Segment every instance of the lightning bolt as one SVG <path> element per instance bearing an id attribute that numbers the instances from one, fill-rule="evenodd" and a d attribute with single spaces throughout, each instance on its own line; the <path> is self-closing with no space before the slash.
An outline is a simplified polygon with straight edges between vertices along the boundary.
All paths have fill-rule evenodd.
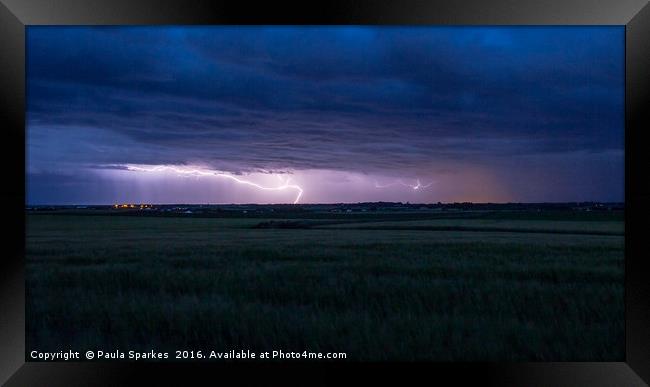
<path id="1" fill-rule="evenodd" d="M 174 172 L 182 176 L 193 176 L 198 177 L 203 176 L 229 179 L 237 183 L 250 186 L 260 190 L 271 191 L 281 191 L 289 189 L 297 191 L 297 195 L 292 204 L 297 204 L 303 194 L 303 189 L 299 186 L 294 184 L 290 184 L 290 178 L 283 180 L 281 176 L 277 175 L 280 181 L 280 185 L 271 187 L 263 186 L 254 182 L 242 179 L 226 173 L 208 170 L 204 170 L 193 168 L 185 168 L 174 166 L 170 166 L 164 165 L 152 167 L 144 167 L 132 165 L 126 165 L 126 170 L 130 171 L 145 172 L 162 172 L 169 171 Z"/>
<path id="2" fill-rule="evenodd" d="M 418 190 L 423 188 L 427 188 L 431 186 L 433 182 L 430 182 L 426 184 L 422 184 L 420 180 L 416 178 L 416 184 L 411 184 L 405 183 L 400 179 L 395 182 L 384 185 L 380 185 L 379 183 L 375 181 L 375 187 L 378 188 L 385 188 L 397 185 L 405 186 L 414 190 Z"/>
<path id="3" fill-rule="evenodd" d="M 430 182 L 426 184 L 422 184 L 418 178 L 416 181 L 416 184 L 414 185 L 404 184 L 415 190 L 417 190 L 421 188 L 427 188 L 432 185 L 433 182 Z"/>

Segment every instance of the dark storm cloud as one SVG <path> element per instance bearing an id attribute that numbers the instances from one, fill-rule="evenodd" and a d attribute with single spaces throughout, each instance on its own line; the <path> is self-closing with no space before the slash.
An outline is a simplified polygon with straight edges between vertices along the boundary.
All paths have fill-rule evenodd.
<path id="1" fill-rule="evenodd" d="M 521 155 L 620 151 L 623 147 L 623 28 L 613 27 L 512 28 L 422 27 L 398 28 L 327 27 L 29 27 L 27 32 L 28 146 L 48 150 L 31 152 L 31 168 L 75 165 L 204 163 L 227 171 L 323 169 L 363 172 L 428 170 L 442 161 L 467 161 L 503 164 L 502 160 Z"/>

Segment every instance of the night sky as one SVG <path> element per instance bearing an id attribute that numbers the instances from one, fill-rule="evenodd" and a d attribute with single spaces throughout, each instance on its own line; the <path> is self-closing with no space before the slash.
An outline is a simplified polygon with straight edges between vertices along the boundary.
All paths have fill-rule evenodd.
<path id="1" fill-rule="evenodd" d="M 300 203 L 322 203 L 371 201 L 434 202 L 513 202 L 624 201 L 624 27 L 39 27 L 27 27 L 27 204 L 194 203 L 292 203 L 302 188 Z"/>

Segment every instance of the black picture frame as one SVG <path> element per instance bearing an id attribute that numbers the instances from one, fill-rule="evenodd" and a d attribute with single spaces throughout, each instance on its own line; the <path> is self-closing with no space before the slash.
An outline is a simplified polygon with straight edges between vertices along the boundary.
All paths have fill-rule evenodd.
<path id="1" fill-rule="evenodd" d="M 650 6 L 645 0 L 493 0 L 489 1 L 467 0 L 457 2 L 424 0 L 347 0 L 294 3 L 288 1 L 214 0 L 0 0 L 0 109 L 2 120 L 2 166 L 5 175 L 1 192 L 3 211 L 2 245 L 4 252 L 0 261 L 0 382 L 10 386 L 126 385 L 137 377 L 146 377 L 147 384 L 188 384 L 205 376 L 216 382 L 226 377 L 235 377 L 241 383 L 255 380 L 314 384 L 345 378 L 347 382 L 397 381 L 418 376 L 430 381 L 450 380 L 486 385 L 514 386 L 642 386 L 650 382 L 650 269 L 645 251 L 646 223 L 650 199 L 650 181 L 645 174 L 645 167 L 650 166 L 649 137 L 643 134 L 650 126 Z M 25 362 L 25 168 L 25 27 L 29 25 L 118 25 L 122 24 L 386 24 L 401 25 L 420 24 L 459 25 L 624 25 L 626 41 L 625 142 L 625 289 L 626 349 L 624 362 L 586 363 L 302 363 L 191 363 L 134 363 L 70 362 L 43 363 Z M 355 371 L 344 376 L 340 371 Z"/>

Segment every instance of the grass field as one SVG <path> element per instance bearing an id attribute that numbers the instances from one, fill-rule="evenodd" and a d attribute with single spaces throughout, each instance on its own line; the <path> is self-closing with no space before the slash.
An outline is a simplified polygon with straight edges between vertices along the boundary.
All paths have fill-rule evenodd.
<path id="1" fill-rule="evenodd" d="M 620 361 L 624 359 L 624 233 L 622 220 L 509 219 L 505 218 L 389 220 L 323 222 L 303 220 L 297 228 L 258 227 L 271 219 L 249 218 L 205 218 L 49 215 L 33 214 L 27 215 L 27 349 L 46 351 L 102 349 L 108 350 L 217 350 L 346 352 L 348 360 L 470 360 Z"/>

